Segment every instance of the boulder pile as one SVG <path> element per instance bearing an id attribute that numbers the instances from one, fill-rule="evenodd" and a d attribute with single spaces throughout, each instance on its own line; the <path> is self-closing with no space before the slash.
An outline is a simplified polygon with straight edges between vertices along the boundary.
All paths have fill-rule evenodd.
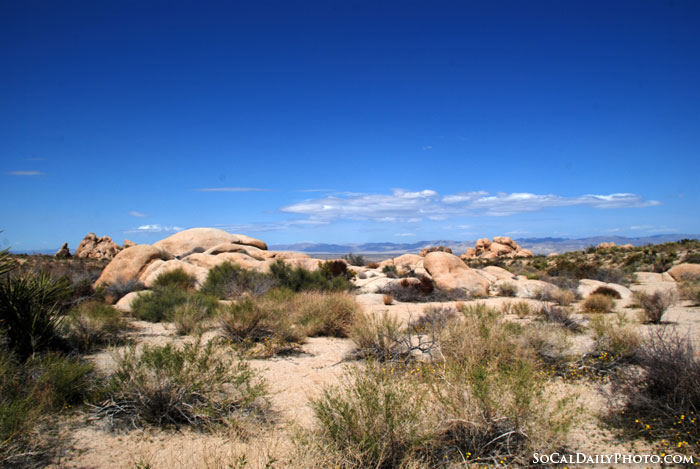
<path id="1" fill-rule="evenodd" d="M 95 233 L 90 233 L 83 238 L 75 252 L 75 256 L 79 258 L 98 259 L 104 259 L 111 260 L 123 249 L 115 243 L 109 236 L 97 237 Z"/>
<path id="2" fill-rule="evenodd" d="M 533 257 L 533 253 L 530 250 L 521 248 L 516 242 L 509 237 L 494 237 L 493 241 L 486 238 L 478 239 L 475 248 L 470 248 L 460 257 L 464 260 L 479 259 L 491 259 L 501 257 L 506 257 L 510 258 L 517 257 Z"/>

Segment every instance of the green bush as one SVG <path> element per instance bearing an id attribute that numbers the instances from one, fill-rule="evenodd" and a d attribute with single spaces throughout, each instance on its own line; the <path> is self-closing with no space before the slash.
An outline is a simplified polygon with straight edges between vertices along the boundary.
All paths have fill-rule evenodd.
<path id="1" fill-rule="evenodd" d="M 621 299 L 621 297 L 620 293 L 616 290 L 610 287 L 604 286 L 599 286 L 599 287 L 595 289 L 592 293 L 593 294 L 598 294 L 608 296 L 611 298 L 616 299 Z"/>
<path id="2" fill-rule="evenodd" d="M 258 296 L 262 295 L 275 286 L 275 280 L 270 276 L 251 270 L 244 269 L 239 266 L 229 262 L 226 262 L 210 269 L 206 279 L 200 291 L 205 294 L 213 295 L 219 298 L 226 299 L 240 296 L 245 293 L 249 293 Z"/>
<path id="3" fill-rule="evenodd" d="M 65 319 L 66 335 L 67 340 L 74 348 L 85 352 L 104 346 L 121 344 L 125 342 L 124 333 L 128 327 L 127 322 L 120 311 L 109 305 L 94 300 L 90 300 L 82 303 L 71 311 Z"/>
<path id="4" fill-rule="evenodd" d="M 164 427 L 184 425 L 206 430 L 258 415 L 261 408 L 256 400 L 264 396 L 266 391 L 265 385 L 255 374 L 246 363 L 233 359 L 229 354 L 218 351 L 213 340 L 205 344 L 198 340 L 179 349 L 170 344 L 163 346 L 145 346 L 139 355 L 132 346 L 118 358 L 118 366 L 107 392 L 107 399 L 96 408 L 97 416 L 108 416 L 113 423 L 140 428 L 147 424 Z"/>
<path id="5" fill-rule="evenodd" d="M 204 306 L 208 315 L 213 315 L 217 310 L 219 306 L 218 300 L 214 297 L 200 293 L 194 293 L 171 287 L 157 288 L 148 294 L 143 294 L 136 298 L 132 304 L 133 311 L 137 318 L 143 320 L 153 322 L 168 321 L 172 320 L 177 307 L 190 301 L 198 301 Z"/>
<path id="6" fill-rule="evenodd" d="M 351 252 L 341 258 L 345 259 L 350 265 L 354 266 L 358 266 L 361 267 L 366 265 L 367 263 L 365 259 L 362 255 L 356 255 Z"/>
<path id="7" fill-rule="evenodd" d="M 175 325 L 176 331 L 178 335 L 187 335 L 194 332 L 199 333 L 204 331 L 203 323 L 209 316 L 209 312 L 206 303 L 202 300 L 200 296 L 193 296 L 193 298 L 189 299 L 183 303 L 175 306 L 171 319 Z"/>
<path id="8" fill-rule="evenodd" d="M 37 275 L 29 275 L 22 277 L 7 277 L 0 282 L 0 328 L 7 338 L 9 347 L 23 360 L 39 351 L 50 348 L 61 348 L 63 345 L 59 334 L 62 322 L 61 309 L 61 301 L 69 295 L 71 290 L 69 281 L 65 278 L 55 279 L 42 272 Z"/>
<path id="9" fill-rule="evenodd" d="M 293 268 L 279 260 L 270 266 L 270 274 L 275 280 L 277 286 L 289 289 L 296 292 L 305 291 L 345 291 L 353 289 L 353 285 L 349 280 L 351 276 L 348 272 L 347 267 L 343 262 L 337 262 L 330 261 L 322 264 L 318 270 L 312 272 L 299 267 Z"/>
<path id="10" fill-rule="evenodd" d="M 369 363 L 365 369 L 351 372 L 343 386 L 325 388 L 322 397 L 312 400 L 312 407 L 319 424 L 319 437 L 354 467 L 397 468 L 420 446 L 429 438 L 431 429 L 424 424 L 426 411 L 424 395 L 416 390 L 417 382 L 398 378 L 384 371 L 377 365 Z"/>
<path id="11" fill-rule="evenodd" d="M 190 291 L 194 289 L 196 282 L 195 277 L 185 272 L 181 267 L 161 274 L 157 277 L 154 283 L 154 288 L 178 288 L 186 291 Z"/>

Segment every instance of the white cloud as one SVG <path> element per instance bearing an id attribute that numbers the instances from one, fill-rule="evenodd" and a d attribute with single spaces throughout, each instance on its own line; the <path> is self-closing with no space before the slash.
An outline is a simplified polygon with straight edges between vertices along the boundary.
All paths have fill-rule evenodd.
<path id="1" fill-rule="evenodd" d="M 425 146 L 423 146 L 423 150 L 431 150 L 433 147 L 429 145 Z"/>
<path id="2" fill-rule="evenodd" d="M 413 237 L 417 235 L 414 233 L 398 233 L 394 235 L 398 237 Z"/>
<path id="3" fill-rule="evenodd" d="M 586 206 L 599 209 L 645 207 L 660 205 L 658 201 L 646 201 L 640 195 L 624 193 L 616 193 L 605 195 L 588 194 L 575 197 L 565 197 L 552 194 L 512 193 L 497 193 L 493 194 L 483 191 L 465 192 L 440 196 L 436 191 L 428 190 L 413 192 L 395 188 L 391 194 L 335 194 L 320 198 L 310 199 L 281 208 L 283 212 L 304 215 L 316 220 L 334 220 L 338 219 L 367 220 L 396 223 L 401 222 L 419 222 L 424 216 L 434 220 L 445 220 L 451 217 L 474 215 L 495 216 L 504 216 L 556 207 L 579 206 Z"/>
<path id="4" fill-rule="evenodd" d="M 43 175 L 44 173 L 37 171 L 11 171 L 6 173 L 6 174 L 16 176 L 36 176 Z"/>
<path id="5" fill-rule="evenodd" d="M 270 190 L 268 189 L 261 188 L 239 187 L 216 187 L 212 188 L 197 188 L 193 191 L 204 192 L 265 192 Z"/>
<path id="6" fill-rule="evenodd" d="M 130 215 L 130 216 L 142 218 L 148 217 L 150 215 L 141 212 L 135 211 L 131 211 L 127 213 Z"/>
<path id="7" fill-rule="evenodd" d="M 127 230 L 126 233 L 156 233 L 175 232 L 182 231 L 184 228 L 176 226 L 165 226 L 158 224 L 147 224 L 131 230 Z"/>

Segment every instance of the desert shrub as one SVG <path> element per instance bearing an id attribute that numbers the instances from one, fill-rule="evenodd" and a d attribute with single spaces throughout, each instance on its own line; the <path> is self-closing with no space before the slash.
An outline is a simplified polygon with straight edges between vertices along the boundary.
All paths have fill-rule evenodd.
<path id="1" fill-rule="evenodd" d="M 142 283 L 133 279 L 129 280 L 122 280 L 111 283 L 105 286 L 103 290 L 105 297 L 110 299 L 112 303 L 114 303 L 132 291 L 139 291 L 147 289 Z"/>
<path id="2" fill-rule="evenodd" d="M 350 265 L 354 266 L 358 266 L 361 267 L 366 265 L 367 262 L 366 262 L 365 258 L 361 255 L 356 255 L 351 252 L 341 258 L 345 259 Z"/>
<path id="3" fill-rule="evenodd" d="M 312 400 L 311 405 L 319 425 L 319 436 L 332 450 L 340 454 L 347 466 L 383 468 L 401 467 L 402 463 L 429 438 L 431 430 L 425 426 L 424 395 L 416 391 L 416 383 L 408 380 L 403 380 L 383 371 L 377 364 L 369 363 L 365 369 L 352 371 L 342 386 L 326 388 L 322 396 Z"/>
<path id="4" fill-rule="evenodd" d="M 114 345 L 124 343 L 124 333 L 128 325 L 121 312 L 109 305 L 94 300 L 83 302 L 67 315 L 65 322 L 67 340 L 73 347 L 81 351 L 89 351 L 101 346 Z"/>
<path id="5" fill-rule="evenodd" d="M 392 278 L 397 278 L 399 277 L 398 272 L 396 265 L 385 265 L 382 269 L 382 273 L 384 273 L 387 277 Z"/>
<path id="6" fill-rule="evenodd" d="M 196 282 L 195 277 L 185 272 L 181 267 L 158 275 L 153 285 L 154 288 L 168 288 L 179 289 L 187 291 L 190 291 L 194 289 Z"/>
<path id="7" fill-rule="evenodd" d="M 23 277 L 7 277 L 0 282 L 0 329 L 6 336 L 9 347 L 23 360 L 39 351 L 50 348 L 62 348 L 64 345 L 59 334 L 63 318 L 61 301 L 65 299 L 70 293 L 70 282 L 65 278 L 55 279 L 44 273 L 40 273 L 36 275 L 27 275 Z"/>
<path id="8" fill-rule="evenodd" d="M 200 290 L 201 293 L 215 296 L 224 299 L 237 297 L 247 293 L 257 296 L 263 295 L 268 291 L 275 286 L 275 280 L 270 276 L 252 270 L 244 269 L 239 266 L 229 262 L 226 262 L 210 269 L 206 279 Z"/>
<path id="9" fill-rule="evenodd" d="M 483 305 L 465 307 L 456 317 L 450 318 L 440 332 L 441 362 L 369 364 L 364 370 L 355 370 L 344 386 L 331 388 L 312 404 L 319 424 L 318 433 L 323 444 L 350 467 L 450 467 L 466 463 L 524 465 L 530 462 L 533 450 L 558 448 L 571 420 L 572 414 L 567 399 L 552 403 L 545 392 L 546 378 L 540 373 L 535 353 L 520 337 L 522 330 L 515 325 L 499 320 L 499 313 Z M 389 328 L 395 332 L 400 326 L 395 323 Z"/>
<path id="10" fill-rule="evenodd" d="M 8 249 L 0 250 L 0 277 L 4 276 L 12 271 L 17 267 L 16 262 L 10 255 Z"/>
<path id="11" fill-rule="evenodd" d="M 588 312 L 603 313 L 607 313 L 611 312 L 614 306 L 614 302 L 610 296 L 599 294 L 590 294 L 584 301 L 582 305 L 584 311 Z"/>
<path id="12" fill-rule="evenodd" d="M 595 294 L 607 296 L 614 299 L 621 299 L 621 297 L 620 293 L 616 290 L 610 287 L 604 286 L 599 286 L 599 287 L 595 289 L 591 294 Z"/>
<path id="13" fill-rule="evenodd" d="M 695 305 L 700 305 L 700 282 L 694 281 L 685 281 L 680 284 L 679 289 L 680 294 L 681 298 L 691 301 Z"/>
<path id="14" fill-rule="evenodd" d="M 171 344 L 163 346 L 145 346 L 139 355 L 133 346 L 119 356 L 117 366 L 107 393 L 107 398 L 96 407 L 97 416 L 106 418 L 111 425 L 124 425 L 140 428 L 147 424 L 162 427 L 186 425 L 207 431 L 221 425 L 230 424 L 256 414 L 256 399 L 265 395 L 265 387 L 246 363 L 236 360 L 226 353 L 217 353 L 215 340 L 204 344 L 199 340 L 177 349 Z"/>
<path id="15" fill-rule="evenodd" d="M 384 294 L 382 298 L 383 304 L 389 306 L 387 305 L 391 305 L 394 301 L 394 299 L 393 295 L 389 294 Z"/>
<path id="16" fill-rule="evenodd" d="M 187 335 L 193 333 L 204 332 L 203 322 L 211 315 L 206 302 L 202 300 L 202 296 L 193 296 L 193 297 L 178 305 L 174 308 L 171 319 L 175 326 L 177 335 Z"/>
<path id="17" fill-rule="evenodd" d="M 442 330 L 444 330 L 448 323 L 456 317 L 457 313 L 455 309 L 449 307 L 435 306 L 429 306 L 424 308 L 422 315 L 415 320 L 410 321 L 408 328 L 410 333 L 428 333 L 436 337 L 440 335 Z"/>
<path id="18" fill-rule="evenodd" d="M 52 450 L 45 438 L 37 438 L 36 431 L 40 425 L 54 427 L 56 413 L 69 411 L 74 407 L 97 396 L 100 391 L 100 381 L 96 376 L 91 365 L 76 357 L 67 357 L 51 352 L 44 355 L 38 354 L 23 361 L 0 343 L 0 465 L 10 467 L 41 467 L 46 464 Z"/>
<path id="19" fill-rule="evenodd" d="M 391 295 L 397 300 L 403 302 L 437 302 L 452 301 L 471 298 L 469 293 L 464 290 L 459 289 L 449 290 L 443 290 L 436 288 L 433 280 L 425 276 L 420 276 L 417 283 L 406 278 L 397 283 L 389 284 L 379 290 L 379 293 Z"/>
<path id="20" fill-rule="evenodd" d="M 611 376 L 610 404 L 611 408 L 609 419 L 626 430 L 633 436 L 643 436 L 656 441 L 661 441 L 662 446 L 677 452 L 697 454 L 700 449 L 700 426 L 697 418 L 700 411 L 700 364 L 691 340 L 668 328 L 661 328 L 652 330 L 635 355 L 635 363 L 639 369 L 630 368 L 623 373 L 618 373 Z"/>
<path id="21" fill-rule="evenodd" d="M 497 290 L 499 296 L 509 297 L 513 297 L 517 296 L 518 290 L 517 285 L 509 282 L 506 282 L 499 285 Z"/>
<path id="22" fill-rule="evenodd" d="M 682 262 L 687 263 L 700 264 L 700 253 L 696 252 L 692 253 L 687 253 Z"/>
<path id="23" fill-rule="evenodd" d="M 366 267 L 370 269 L 375 269 L 379 268 L 380 264 L 377 262 L 368 262 L 370 263 L 366 264 Z"/>
<path id="24" fill-rule="evenodd" d="M 385 312 L 378 316 L 362 313 L 357 315 L 350 332 L 350 337 L 357 347 L 353 355 L 357 358 L 371 358 L 381 361 L 385 361 L 405 357 L 407 353 L 405 344 L 406 332 L 400 321 L 394 316 Z"/>
<path id="25" fill-rule="evenodd" d="M 532 308 L 529 302 L 525 301 L 520 301 L 511 304 L 511 311 L 515 314 L 521 319 L 523 319 L 528 316 L 529 316 L 533 313 Z"/>
<path id="26" fill-rule="evenodd" d="M 577 321 L 571 317 L 571 313 L 569 309 L 565 307 L 555 306 L 543 304 L 538 313 L 541 319 L 548 322 L 557 324 L 574 332 L 578 332 L 581 331 L 581 326 L 578 321 Z"/>
<path id="27" fill-rule="evenodd" d="M 561 306 L 568 306 L 576 301 L 576 294 L 572 290 L 561 288 L 555 288 L 551 295 L 552 301 L 553 301 Z"/>
<path id="28" fill-rule="evenodd" d="M 147 295 L 141 295 L 133 301 L 132 308 L 135 315 L 138 319 L 153 322 L 167 321 L 172 320 L 176 307 L 191 301 L 197 301 L 204 305 L 208 315 L 212 315 L 219 307 L 218 300 L 212 296 L 199 293 L 193 293 L 181 290 L 179 288 L 167 287 L 165 288 L 157 288 Z"/>
<path id="29" fill-rule="evenodd" d="M 266 357 L 296 350 L 296 346 L 304 341 L 305 336 L 303 328 L 294 323 L 294 315 L 288 312 L 284 304 L 262 298 L 244 297 L 244 298 L 224 309 L 219 318 L 224 338 L 242 348 L 253 356 Z"/>
<path id="30" fill-rule="evenodd" d="M 270 274 L 276 281 L 276 285 L 296 292 L 305 291 L 344 291 L 351 290 L 353 286 L 349 279 L 351 276 L 344 262 L 337 262 L 330 261 L 320 265 L 319 270 L 312 272 L 299 267 L 293 268 L 281 261 L 277 261 L 270 266 Z"/>
<path id="31" fill-rule="evenodd" d="M 313 337 L 318 336 L 347 337 L 357 314 L 359 309 L 353 297 L 346 293 L 301 293 L 296 299 L 297 306 L 295 316 L 297 316 L 296 322 L 302 327 L 306 335 Z"/>
<path id="32" fill-rule="evenodd" d="M 640 317 L 645 322 L 656 324 L 660 323 L 667 309 L 672 306 L 676 301 L 675 293 L 664 291 L 655 291 L 654 293 L 650 294 L 643 292 L 635 292 L 634 297 L 640 306 L 642 310 Z"/>
<path id="33" fill-rule="evenodd" d="M 582 356 L 581 366 L 586 367 L 597 375 L 607 375 L 621 366 L 631 363 L 640 345 L 641 340 L 634 328 L 621 314 L 614 320 L 607 315 L 594 315 L 590 321 L 590 326 L 593 332 L 593 337 L 596 341 L 591 350 Z"/>

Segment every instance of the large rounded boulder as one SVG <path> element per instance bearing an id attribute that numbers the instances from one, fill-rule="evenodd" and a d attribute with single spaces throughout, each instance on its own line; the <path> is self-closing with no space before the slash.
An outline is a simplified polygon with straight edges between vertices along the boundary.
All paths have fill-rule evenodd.
<path id="1" fill-rule="evenodd" d="M 194 228 L 181 231 L 170 236 L 153 244 L 154 247 L 165 250 L 179 257 L 189 253 L 200 252 L 204 252 L 210 249 L 225 244 L 248 245 L 266 250 L 267 246 L 264 242 L 244 235 L 232 234 L 220 229 L 210 228 Z"/>
<path id="2" fill-rule="evenodd" d="M 488 293 L 489 281 L 469 267 L 458 257 L 452 254 L 441 252 L 431 252 L 426 255 L 424 259 L 424 267 L 433 279 L 438 288 L 445 289 L 463 289 L 473 294 L 486 296 Z"/>
<path id="3" fill-rule="evenodd" d="M 150 245 L 137 245 L 125 249 L 119 252 L 105 268 L 99 278 L 95 283 L 95 287 L 105 284 L 138 280 L 149 264 L 156 260 L 161 259 L 164 255 L 162 250 Z"/>

